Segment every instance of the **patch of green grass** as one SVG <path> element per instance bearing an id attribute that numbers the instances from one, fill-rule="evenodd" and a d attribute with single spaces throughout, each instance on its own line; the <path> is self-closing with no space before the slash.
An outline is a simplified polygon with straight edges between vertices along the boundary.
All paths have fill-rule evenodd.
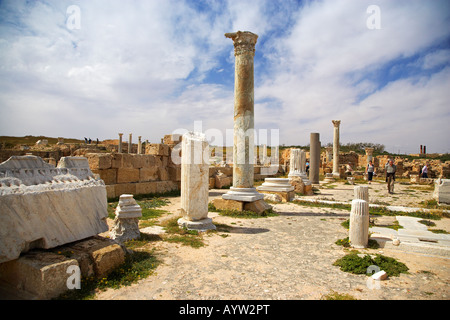
<path id="1" fill-rule="evenodd" d="M 449 232 L 445 231 L 447 230 L 439 229 L 432 229 L 428 228 L 428 231 L 430 231 L 437 234 L 449 234 Z"/>
<path id="2" fill-rule="evenodd" d="M 269 217 L 276 216 L 280 215 L 278 213 L 274 212 L 272 208 L 268 209 L 261 213 L 257 213 L 252 211 L 246 210 L 241 211 L 235 210 L 225 210 L 217 209 L 212 203 L 208 203 L 208 211 L 217 212 L 221 215 L 236 218 L 244 218 L 248 219 L 255 218 L 264 218 Z"/>
<path id="3" fill-rule="evenodd" d="M 337 260 L 332 264 L 335 266 L 339 266 L 342 271 L 351 273 L 356 274 L 367 274 L 367 269 L 373 265 L 378 266 L 382 270 L 386 272 L 388 276 L 398 276 L 402 273 L 406 273 L 409 269 L 406 265 L 398 261 L 393 258 L 388 257 L 378 254 L 373 258 L 367 254 L 365 256 L 361 257 L 354 253 L 351 253 Z"/>
<path id="4" fill-rule="evenodd" d="M 332 291 L 326 295 L 322 295 L 321 300 L 357 300 L 356 298 L 348 294 L 339 293 L 334 291 Z"/>
<path id="5" fill-rule="evenodd" d="M 337 240 L 335 243 L 336 245 L 340 245 L 344 247 L 350 247 L 351 245 L 349 239 L 349 237 L 345 237 L 347 238 Z M 372 249 L 378 249 L 379 247 L 379 245 L 377 241 L 369 238 L 367 248 Z"/>
<path id="6" fill-rule="evenodd" d="M 189 230 L 186 228 L 181 228 L 178 224 L 178 217 L 176 217 L 165 221 L 162 225 L 166 230 L 167 234 L 163 239 L 169 242 L 181 243 L 179 244 L 190 246 L 194 248 L 198 248 L 204 246 L 203 238 L 201 234 L 196 230 Z"/>
<path id="7" fill-rule="evenodd" d="M 437 225 L 433 222 L 428 220 L 419 220 L 418 222 L 423 224 L 427 226 L 435 226 Z"/>
<path id="8" fill-rule="evenodd" d="M 57 297 L 58 300 L 82 300 L 93 299 L 97 290 L 104 290 L 108 288 L 112 288 L 116 289 L 124 286 L 128 286 L 135 283 L 139 280 L 147 277 L 152 274 L 160 262 L 154 255 L 153 252 L 141 251 L 132 251 L 132 253 L 127 255 L 124 263 L 105 277 L 97 279 L 93 277 L 81 279 L 81 288 L 69 290 Z"/>

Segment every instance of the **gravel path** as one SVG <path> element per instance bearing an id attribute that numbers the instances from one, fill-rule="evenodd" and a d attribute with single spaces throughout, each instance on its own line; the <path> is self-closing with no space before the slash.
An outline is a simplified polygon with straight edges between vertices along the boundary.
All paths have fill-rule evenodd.
<path id="1" fill-rule="evenodd" d="M 367 249 L 359 251 L 373 254 L 378 253 L 398 259 L 409 267 L 409 274 L 403 274 L 381 282 L 381 289 L 369 288 L 366 275 L 354 275 L 341 271 L 332 263 L 349 252 L 342 247 L 334 244 L 335 240 L 347 237 L 349 232 L 340 225 L 342 221 L 348 219 L 349 212 L 344 210 L 323 208 L 311 208 L 288 203 L 274 205 L 274 209 L 281 214 L 275 217 L 255 219 L 239 219 L 210 214 L 215 224 L 223 224 L 230 227 L 230 232 L 219 231 L 209 235 L 204 235 L 206 246 L 197 249 L 163 241 L 154 241 L 157 257 L 164 262 L 157 267 L 156 273 L 130 286 L 115 290 L 111 289 L 98 293 L 96 299 L 206 299 L 211 300 L 234 299 L 281 299 L 285 300 L 310 299 L 318 299 L 332 291 L 349 294 L 358 299 L 450 299 L 450 259 L 422 254 L 405 253 L 398 250 L 378 249 Z M 179 198 L 170 198 L 172 205 L 168 208 L 173 212 L 179 205 Z M 221 195 L 221 191 L 210 192 L 210 199 Z"/>

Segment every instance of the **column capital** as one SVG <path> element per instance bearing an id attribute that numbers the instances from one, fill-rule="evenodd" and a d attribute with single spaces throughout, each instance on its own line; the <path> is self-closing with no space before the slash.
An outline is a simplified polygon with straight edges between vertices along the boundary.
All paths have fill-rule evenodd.
<path id="1" fill-rule="evenodd" d="M 258 35 L 248 31 L 236 31 L 238 32 L 230 33 L 225 33 L 225 37 L 233 39 L 235 51 L 235 56 L 245 53 L 251 53 L 253 56 L 255 52 L 255 46 L 257 41 Z"/>
<path id="2" fill-rule="evenodd" d="M 366 149 L 365 147 L 365 151 L 366 155 L 370 156 L 373 155 L 374 148 L 367 147 Z"/>
<path id="3" fill-rule="evenodd" d="M 335 127 L 339 127 L 341 122 L 341 120 L 332 120 L 332 122 L 334 126 Z"/>
<path id="4" fill-rule="evenodd" d="M 119 136 L 123 136 L 123 133 L 118 133 Z"/>

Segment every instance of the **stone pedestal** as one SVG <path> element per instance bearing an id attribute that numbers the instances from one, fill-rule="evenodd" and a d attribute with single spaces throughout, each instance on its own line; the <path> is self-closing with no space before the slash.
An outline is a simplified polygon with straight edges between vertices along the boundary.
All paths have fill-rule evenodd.
<path id="1" fill-rule="evenodd" d="M 339 129 L 341 121 L 342 120 L 332 120 L 333 126 L 334 126 L 333 145 L 333 176 L 337 178 L 340 178 L 339 167 L 339 133 Z"/>
<path id="2" fill-rule="evenodd" d="M 369 224 L 369 207 L 368 202 L 360 199 L 352 199 L 352 204 L 350 216 L 349 239 L 351 246 L 355 248 L 363 248 L 367 247 L 368 242 Z"/>
<path id="3" fill-rule="evenodd" d="M 433 194 L 433 198 L 436 199 L 439 204 L 441 203 L 446 204 L 450 204 L 450 179 L 437 179 L 435 182 L 435 190 Z"/>
<path id="4" fill-rule="evenodd" d="M 278 194 L 284 202 L 292 201 L 295 195 L 294 188 L 295 187 L 290 184 L 290 180 L 287 178 L 265 178 L 265 182 L 261 186 L 257 187 L 257 190 L 265 193 Z"/>
<path id="5" fill-rule="evenodd" d="M 209 172 L 209 146 L 206 137 L 203 133 L 193 132 L 188 132 L 182 137 L 181 180 L 181 212 L 183 217 L 178 220 L 179 225 L 188 229 L 203 230 L 215 229 L 211 219 L 207 217 L 208 213 Z"/>
<path id="6" fill-rule="evenodd" d="M 321 147 L 319 137 L 319 133 L 311 133 L 310 136 L 310 159 L 309 180 L 310 180 L 312 184 L 319 184 L 319 180 L 320 158 L 320 153 Z"/>
<path id="7" fill-rule="evenodd" d="M 114 220 L 114 225 L 110 233 L 110 238 L 122 243 L 129 240 L 137 239 L 140 237 L 140 233 L 138 223 L 139 223 L 139 219 L 142 215 L 142 211 L 141 207 L 137 204 L 135 200 L 131 194 L 122 194 L 119 199 L 119 203 L 115 211 L 116 216 Z"/>
<path id="8" fill-rule="evenodd" d="M 239 31 L 234 33 L 226 33 L 225 36 L 233 40 L 235 49 L 235 80 L 234 103 L 234 122 L 233 167 L 233 185 L 227 193 L 223 195 L 223 200 L 230 200 L 248 202 L 252 202 L 262 200 L 265 195 L 258 193 L 253 186 L 254 176 L 254 69 L 253 59 L 254 59 L 255 46 L 258 36 L 250 32 L 243 32 Z"/>

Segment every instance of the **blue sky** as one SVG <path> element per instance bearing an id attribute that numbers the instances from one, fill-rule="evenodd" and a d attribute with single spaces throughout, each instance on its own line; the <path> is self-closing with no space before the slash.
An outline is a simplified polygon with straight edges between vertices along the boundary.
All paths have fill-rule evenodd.
<path id="1" fill-rule="evenodd" d="M 202 121 L 202 129 L 225 133 L 233 128 L 234 58 L 232 41 L 224 37 L 225 32 L 250 31 L 259 35 L 255 57 L 255 126 L 257 130 L 278 129 L 280 144 L 307 145 L 311 132 L 319 132 L 322 145 L 332 142 L 333 127 L 330 120 L 341 119 L 341 143 L 364 142 L 383 143 L 390 152 L 417 153 L 421 144 L 426 145 L 428 152 L 450 152 L 450 1 L 413 0 L 379 1 L 367 0 L 277 1 L 272 0 L 186 1 L 181 0 L 103 1 L 15 1 L 0 1 L 0 135 L 40 135 L 100 139 L 117 138 L 119 132 L 155 142 L 180 128 L 193 130 L 195 121 Z M 368 29 L 367 22 L 373 15 L 367 9 L 371 5 L 378 5 L 380 29 Z M 69 27 L 73 12 L 67 10 L 73 4 L 79 9 L 79 28 Z"/>

